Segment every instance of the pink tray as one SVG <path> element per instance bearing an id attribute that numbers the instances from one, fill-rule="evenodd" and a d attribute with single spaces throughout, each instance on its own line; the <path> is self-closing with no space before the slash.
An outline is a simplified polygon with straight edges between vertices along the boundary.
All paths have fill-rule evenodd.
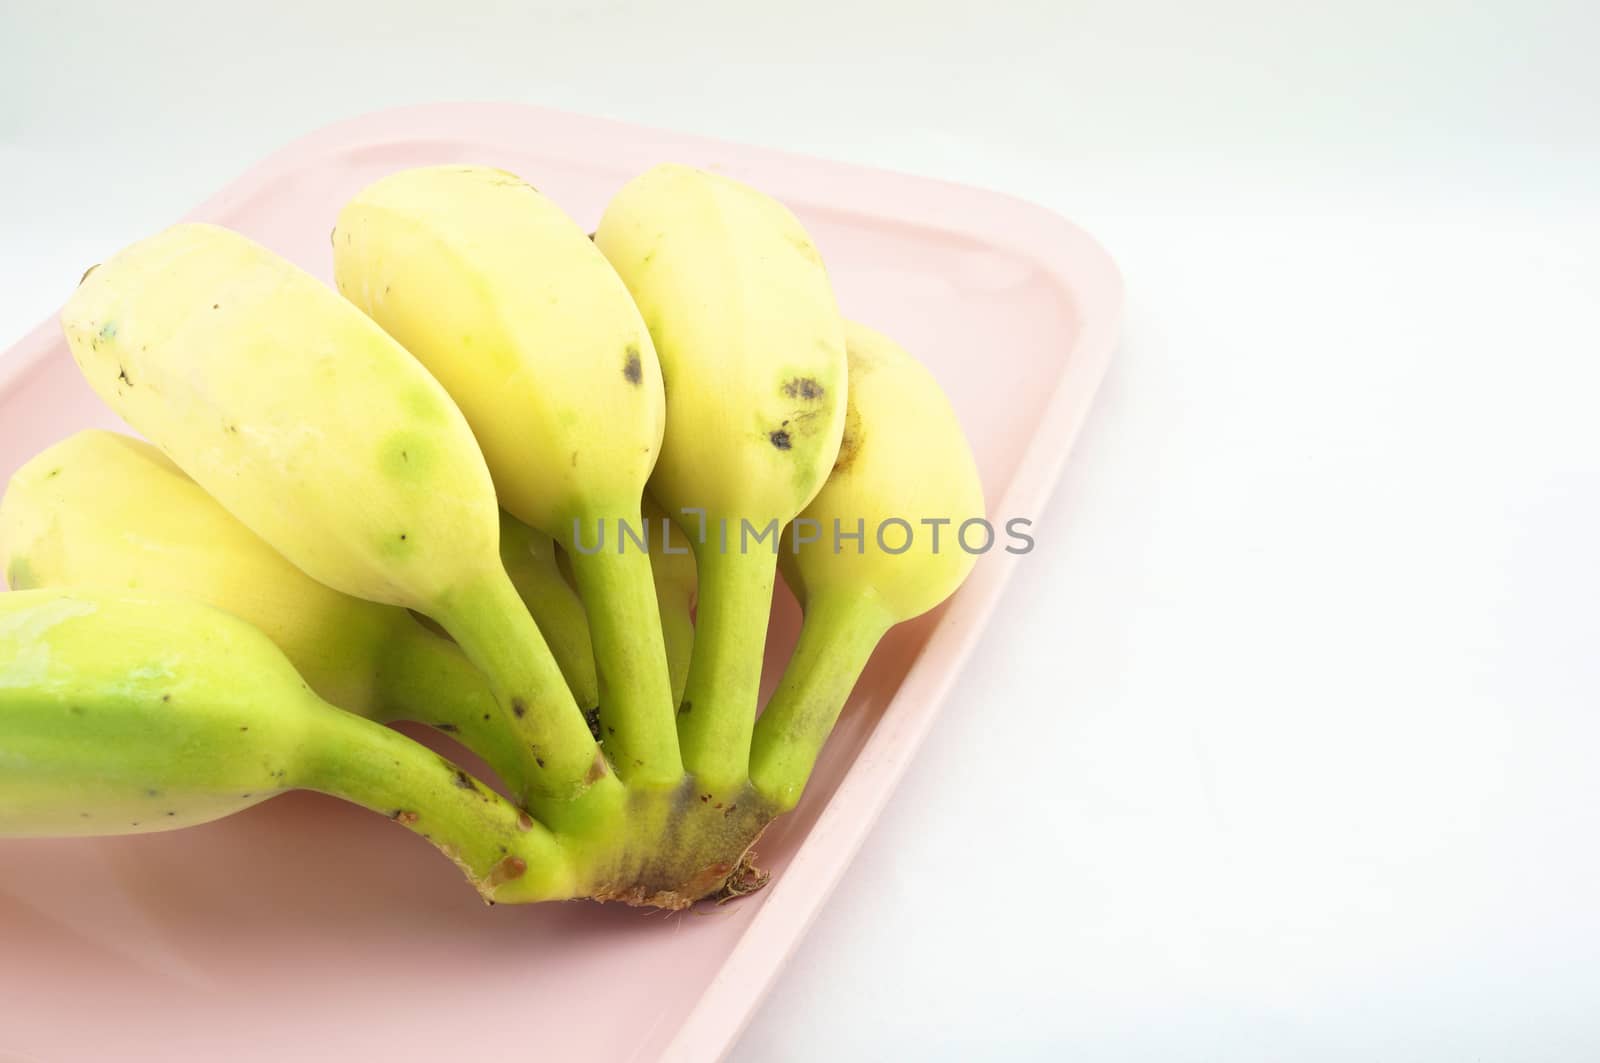
<path id="1" fill-rule="evenodd" d="M 444 860 L 376 817 L 316 796 L 292 795 L 220 823 L 175 834 L 120 839 L 0 841 L 0 1058 L 241 1061 L 315 1058 L 709 1060 L 725 1054 L 840 876 L 914 753 L 1012 571 L 1029 560 L 993 551 L 944 610 L 895 632 L 873 659 L 799 809 L 774 826 L 757 850 L 775 876 L 766 891 L 733 904 L 671 915 L 582 903 L 487 910 Z M 377 176 L 407 166 L 458 161 L 496 164 L 524 175 L 590 228 L 623 180 L 663 159 L 724 171 L 782 198 L 802 217 L 828 262 L 844 311 L 893 335 L 930 365 L 950 394 L 977 451 L 992 517 L 1036 516 L 1056 480 L 1113 349 L 1122 288 L 1113 262 L 1086 234 L 1046 210 L 989 192 L 524 106 L 468 104 L 394 110 L 327 127 L 268 158 L 189 215 L 236 228 L 326 278 L 332 273 L 327 236 L 341 202 Z M 85 426 L 123 427 L 81 383 L 52 317 L 0 359 L 0 480 L 39 449 Z M 797 609 L 780 593 L 768 663 L 768 689 L 795 636 Z"/>

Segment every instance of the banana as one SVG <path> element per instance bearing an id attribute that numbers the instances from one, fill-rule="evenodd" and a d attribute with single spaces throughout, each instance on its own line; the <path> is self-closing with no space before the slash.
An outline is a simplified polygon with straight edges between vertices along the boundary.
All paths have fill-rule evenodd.
<path id="1" fill-rule="evenodd" d="M 847 324 L 850 389 L 845 437 L 826 485 L 787 532 L 781 563 L 785 579 L 804 605 L 804 619 L 799 642 L 778 686 L 756 726 L 750 773 L 756 789 L 783 810 L 794 807 L 822 746 L 875 646 L 891 626 L 925 613 L 946 599 L 965 579 L 976 560 L 959 539 L 964 522 L 984 518 L 984 499 L 975 461 L 954 412 L 931 373 L 887 337 L 853 322 Z M 839 550 L 834 530 L 864 533 Z"/>
<path id="2" fill-rule="evenodd" d="M 526 747 L 522 773 L 508 782 L 550 817 L 580 820 L 618 805 L 623 795 L 540 634 L 501 565 L 498 548 L 499 520 L 492 481 L 466 422 L 435 379 L 380 328 L 308 274 L 244 237 L 214 226 L 184 223 L 131 246 L 88 274 L 62 312 L 62 324 L 73 356 L 93 389 L 245 525 L 307 575 L 348 595 L 415 610 L 437 620 L 486 676 L 505 722 Z"/>
<path id="3" fill-rule="evenodd" d="M 444 166 L 402 171 L 370 184 L 342 209 L 332 238 L 337 288 L 427 366 L 457 402 L 480 442 L 504 507 L 520 520 L 554 537 L 569 551 L 587 609 L 607 751 L 620 775 L 630 783 L 668 788 L 683 776 L 660 625 L 646 552 L 621 548 L 622 523 L 639 528 L 641 496 L 661 445 L 665 414 L 660 368 L 650 336 L 624 285 L 583 231 L 552 202 L 512 174 L 484 167 Z"/>
<path id="4" fill-rule="evenodd" d="M 128 834 L 174 829 L 218 819 L 291 789 L 317 790 L 384 814 L 431 841 L 460 867 L 487 901 L 531 901 L 572 896 L 576 885 L 568 859 L 553 835 L 457 767 L 404 736 L 320 701 L 266 636 L 226 613 L 181 599 L 33 589 L 0 596 L 0 836 Z"/>
<path id="5" fill-rule="evenodd" d="M 94 587 L 175 595 L 207 603 L 242 618 L 269 636 L 318 695 L 344 709 L 383 722 L 411 719 L 456 735 L 506 778 L 521 772 L 522 743 L 504 723 L 485 680 L 452 642 L 430 631 L 402 609 L 344 595 L 307 577 L 231 516 L 157 449 L 143 441 L 101 430 L 85 430 L 47 449 L 15 473 L 0 504 L 0 568 L 28 575 L 12 589 Z"/>
<path id="6" fill-rule="evenodd" d="M 699 589 L 696 637 L 678 724 L 685 765 L 714 793 L 732 792 L 746 777 L 775 572 L 775 546 L 783 526 L 801 511 L 821 487 L 835 459 L 844 425 L 846 369 L 843 329 L 826 271 L 812 242 L 796 219 L 781 204 L 731 179 L 676 165 L 661 165 L 632 180 L 610 201 L 594 238 L 625 283 L 651 330 L 666 390 L 667 427 L 650 485 L 651 494 L 693 532 Z"/>
<path id="7" fill-rule="evenodd" d="M 580 708 L 591 718 L 598 705 L 598 686 L 592 647 L 584 605 L 563 576 L 558 560 L 558 549 L 550 536 L 529 527 L 502 510 L 501 515 L 500 548 L 502 562 L 510 578 L 544 636 Z"/>

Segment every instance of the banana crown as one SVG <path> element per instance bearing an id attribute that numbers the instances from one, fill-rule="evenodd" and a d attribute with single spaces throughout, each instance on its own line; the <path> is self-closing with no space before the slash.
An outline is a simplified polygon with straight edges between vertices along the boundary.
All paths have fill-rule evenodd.
<path id="1" fill-rule="evenodd" d="M 975 460 L 949 401 L 930 372 L 890 339 L 851 321 L 847 325 L 850 387 L 845 435 L 827 483 L 800 516 L 814 524 L 789 528 L 780 557 L 785 578 L 802 598 L 826 591 L 868 592 L 876 596 L 898 622 L 920 615 L 946 599 L 969 574 L 976 557 L 961 546 L 958 536 L 962 523 L 985 516 L 984 500 Z M 835 521 L 846 536 L 862 530 L 861 539 L 835 540 Z M 793 547 L 815 533 L 816 540 Z"/>
<path id="2" fill-rule="evenodd" d="M 332 239 L 338 289 L 427 365 L 458 403 L 482 446 L 504 506 L 526 523 L 559 535 L 577 514 L 632 510 L 654 466 L 665 427 L 665 403 L 656 348 L 624 284 L 582 229 L 550 200 L 513 174 L 485 167 L 441 166 L 402 171 L 369 185 L 342 210 Z"/>
<path id="3" fill-rule="evenodd" d="M 609 203 L 594 240 L 626 283 L 647 322 L 659 353 L 667 398 L 667 428 L 650 490 L 671 511 L 683 506 L 704 508 L 714 517 L 790 520 L 820 488 L 833 462 L 843 429 L 846 376 L 843 329 L 828 276 L 808 234 L 783 204 L 727 177 L 670 164 L 655 167 L 625 185 Z"/>
<path id="4" fill-rule="evenodd" d="M 242 236 L 214 226 L 184 223 L 128 248 L 88 274 L 63 311 L 62 324 L 74 356 L 93 389 L 239 519 L 315 579 L 355 596 L 422 609 L 449 588 L 496 564 L 497 511 L 492 482 L 468 425 L 440 385 L 396 341 L 315 278 Z"/>

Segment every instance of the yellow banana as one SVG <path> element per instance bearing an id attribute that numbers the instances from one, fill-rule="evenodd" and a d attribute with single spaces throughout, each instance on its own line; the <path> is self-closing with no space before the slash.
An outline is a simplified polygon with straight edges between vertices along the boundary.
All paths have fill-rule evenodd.
<path id="1" fill-rule="evenodd" d="M 10 581 L 13 589 L 94 587 L 179 596 L 207 603 L 248 621 L 274 641 L 318 695 L 347 710 L 379 721 L 412 720 L 455 734 L 500 773 L 515 779 L 523 759 L 521 741 L 504 725 L 487 684 L 455 644 L 420 625 L 406 610 L 344 595 L 307 577 L 231 516 L 157 449 L 142 441 L 107 431 L 85 430 L 43 451 L 14 475 L 0 504 L 0 568 L 27 576 Z M 557 590 L 574 599 L 564 583 Z"/>
<path id="2" fill-rule="evenodd" d="M 844 424 L 846 373 L 843 329 L 826 272 L 811 240 L 793 215 L 776 201 L 730 179 L 676 165 L 662 165 L 627 183 L 608 205 L 594 240 L 626 283 L 650 329 L 659 356 L 667 399 L 667 429 L 650 483 L 651 494 L 695 537 L 699 598 L 693 657 L 678 716 L 685 765 L 713 792 L 731 791 L 745 780 L 775 571 L 774 551 L 782 528 L 816 495 L 834 461 Z"/>
<path id="3" fill-rule="evenodd" d="M 33 589 L 0 596 L 0 835 L 100 835 L 160 831 L 211 821 L 291 789 L 308 789 L 339 797 L 386 815 L 429 840 L 454 861 L 488 901 L 531 901 L 572 896 L 579 887 L 567 856 L 549 832 L 454 765 L 397 732 L 328 705 L 310 691 L 288 661 L 264 635 L 229 614 L 181 599 Z"/>
<path id="4" fill-rule="evenodd" d="M 660 370 L 649 334 L 621 281 L 581 229 L 549 200 L 512 174 L 486 167 L 440 166 L 398 172 L 367 187 L 342 209 L 332 238 L 337 288 L 418 357 L 456 400 L 482 447 L 505 509 L 567 546 L 585 603 L 596 665 L 606 749 L 623 779 L 667 787 L 683 776 L 664 650 L 646 553 L 606 547 L 604 531 L 639 527 L 641 495 L 660 448 L 665 413 Z"/>
<path id="5" fill-rule="evenodd" d="M 874 647 L 891 626 L 927 612 L 955 591 L 976 562 L 961 538 L 964 523 L 984 518 L 984 500 L 974 458 L 953 410 L 931 373 L 887 337 L 852 322 L 847 325 L 850 388 L 846 431 L 835 466 L 825 486 L 787 532 L 780 562 L 787 582 L 803 603 L 805 614 L 799 643 L 778 687 L 756 726 L 750 775 L 758 791 L 784 810 L 796 804 L 817 756 Z"/>
<path id="6" fill-rule="evenodd" d="M 506 726 L 520 735 L 526 748 L 522 774 L 511 783 L 553 817 L 581 817 L 618 806 L 622 795 L 543 639 L 504 571 L 498 553 L 499 520 L 492 481 L 467 424 L 436 380 L 381 329 L 308 274 L 243 237 L 212 225 L 183 224 L 133 245 L 89 273 L 63 311 L 62 324 L 74 356 L 93 389 L 236 517 L 309 576 L 346 594 L 415 610 L 436 619 L 487 677 Z"/>

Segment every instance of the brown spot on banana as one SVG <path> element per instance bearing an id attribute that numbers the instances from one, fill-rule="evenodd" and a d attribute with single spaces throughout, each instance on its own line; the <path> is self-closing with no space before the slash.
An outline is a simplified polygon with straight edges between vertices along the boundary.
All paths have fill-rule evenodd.
<path id="1" fill-rule="evenodd" d="M 783 394 L 792 399 L 800 399 L 808 401 L 815 401 L 821 399 L 825 393 L 823 387 L 814 379 L 807 377 L 798 377 L 785 382 L 782 386 Z"/>
<path id="2" fill-rule="evenodd" d="M 492 889 L 519 878 L 526 872 L 526 862 L 520 858 L 513 856 L 508 856 L 498 863 L 490 873 L 486 881 L 487 885 Z"/>

